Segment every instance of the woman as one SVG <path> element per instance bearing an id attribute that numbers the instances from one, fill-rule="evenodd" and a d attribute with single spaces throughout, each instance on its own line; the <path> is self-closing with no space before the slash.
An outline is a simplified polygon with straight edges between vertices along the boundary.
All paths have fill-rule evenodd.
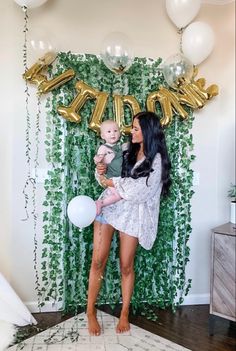
<path id="1" fill-rule="evenodd" d="M 91 335 L 100 335 L 101 329 L 96 317 L 95 303 L 99 292 L 103 274 L 108 257 L 113 234 L 115 229 L 119 231 L 120 243 L 120 260 L 122 301 L 123 303 L 120 318 L 116 330 L 117 333 L 122 333 L 130 329 L 129 320 L 129 308 L 134 285 L 134 259 L 136 250 L 138 243 L 146 249 L 151 249 L 156 237 L 158 223 L 160 194 L 167 195 L 171 183 L 169 174 L 170 170 L 170 163 L 167 151 L 165 139 L 158 117 L 153 112 L 141 112 L 134 116 L 129 147 L 124 155 L 121 176 L 108 179 L 103 175 L 105 168 L 98 170 L 100 177 L 100 183 L 105 187 L 114 187 L 122 199 L 119 201 L 103 208 L 102 215 L 96 217 L 94 224 L 94 237 L 92 262 L 89 279 L 88 300 L 87 307 L 88 327 Z M 106 189 L 102 195 L 106 196 Z"/>

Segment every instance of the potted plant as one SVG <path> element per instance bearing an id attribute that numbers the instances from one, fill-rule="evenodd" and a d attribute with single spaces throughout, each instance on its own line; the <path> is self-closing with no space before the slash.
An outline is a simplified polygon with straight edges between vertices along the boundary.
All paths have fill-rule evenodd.
<path id="1" fill-rule="evenodd" d="M 230 220 L 230 222 L 235 224 L 236 222 L 236 186 L 235 184 L 231 184 L 230 188 L 228 192 L 228 197 L 230 197 L 231 201 Z"/>

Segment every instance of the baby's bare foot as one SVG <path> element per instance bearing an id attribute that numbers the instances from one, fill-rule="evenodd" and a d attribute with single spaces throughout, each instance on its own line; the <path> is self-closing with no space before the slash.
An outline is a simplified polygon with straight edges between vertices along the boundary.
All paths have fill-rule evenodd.
<path id="1" fill-rule="evenodd" d="M 89 334 L 95 336 L 99 336 L 101 333 L 101 328 L 97 320 L 96 313 L 97 312 L 87 312 L 88 324 L 88 326 Z"/>

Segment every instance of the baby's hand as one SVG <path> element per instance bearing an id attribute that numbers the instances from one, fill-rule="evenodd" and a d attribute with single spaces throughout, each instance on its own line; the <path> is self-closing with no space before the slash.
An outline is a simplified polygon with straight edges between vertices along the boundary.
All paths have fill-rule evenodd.
<path id="1" fill-rule="evenodd" d="M 98 174 L 101 175 L 105 174 L 107 170 L 107 165 L 101 162 L 99 162 L 96 167 L 97 171 Z"/>
<path id="2" fill-rule="evenodd" d="M 95 154 L 94 160 L 95 164 L 97 164 L 103 161 L 103 160 L 105 156 L 105 154 L 97 154 L 96 156 Z"/>

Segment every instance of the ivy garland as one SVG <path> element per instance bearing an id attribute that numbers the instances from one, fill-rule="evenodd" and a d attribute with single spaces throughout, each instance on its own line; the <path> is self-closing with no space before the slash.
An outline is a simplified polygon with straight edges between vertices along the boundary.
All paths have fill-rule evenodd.
<path id="1" fill-rule="evenodd" d="M 62 301 L 65 310 L 77 311 L 78 306 L 86 306 L 89 270 L 91 262 L 93 229 L 92 225 L 80 231 L 69 222 L 66 213 L 67 204 L 75 195 L 87 195 L 96 199 L 102 190 L 95 181 L 93 157 L 101 139 L 87 126 L 94 106 L 93 102 L 86 103 L 80 112 L 82 119 L 80 124 L 68 122 L 57 114 L 57 107 L 61 105 L 69 105 L 76 95 L 75 84 L 77 80 L 82 80 L 97 90 L 111 93 L 103 119 L 114 118 L 112 94 L 134 95 L 143 110 L 145 109 L 146 96 L 151 92 L 166 84 L 159 69 L 161 59 L 155 60 L 137 57 L 128 72 L 120 76 L 112 74 L 95 55 L 76 55 L 69 53 L 60 53 L 55 67 L 51 68 L 52 77 L 58 75 L 71 67 L 76 73 L 75 78 L 52 92 L 47 101 L 46 152 L 50 169 L 45 185 L 46 195 L 44 203 L 44 233 L 42 257 L 42 285 L 40 295 L 42 306 L 46 300 Z M 186 281 L 185 268 L 189 258 L 188 238 L 191 232 L 191 205 L 193 172 L 191 168 L 193 144 L 191 131 L 194 116 L 189 108 L 189 118 L 183 122 L 176 114 L 172 124 L 165 129 L 167 144 L 172 164 L 172 171 L 171 175 L 173 183 L 170 196 L 161 202 L 158 236 L 153 248 L 149 252 L 139 246 L 135 262 L 136 284 L 131 303 L 135 310 L 146 304 L 163 308 L 170 306 L 174 309 L 183 302 L 183 296 L 187 294 L 191 285 L 191 280 Z M 121 301 L 119 262 L 119 242 L 115 234 L 98 303 L 114 306 Z M 125 109 L 126 123 L 130 123 L 129 111 Z M 157 104 L 157 114 L 161 117 L 161 108 Z"/>

